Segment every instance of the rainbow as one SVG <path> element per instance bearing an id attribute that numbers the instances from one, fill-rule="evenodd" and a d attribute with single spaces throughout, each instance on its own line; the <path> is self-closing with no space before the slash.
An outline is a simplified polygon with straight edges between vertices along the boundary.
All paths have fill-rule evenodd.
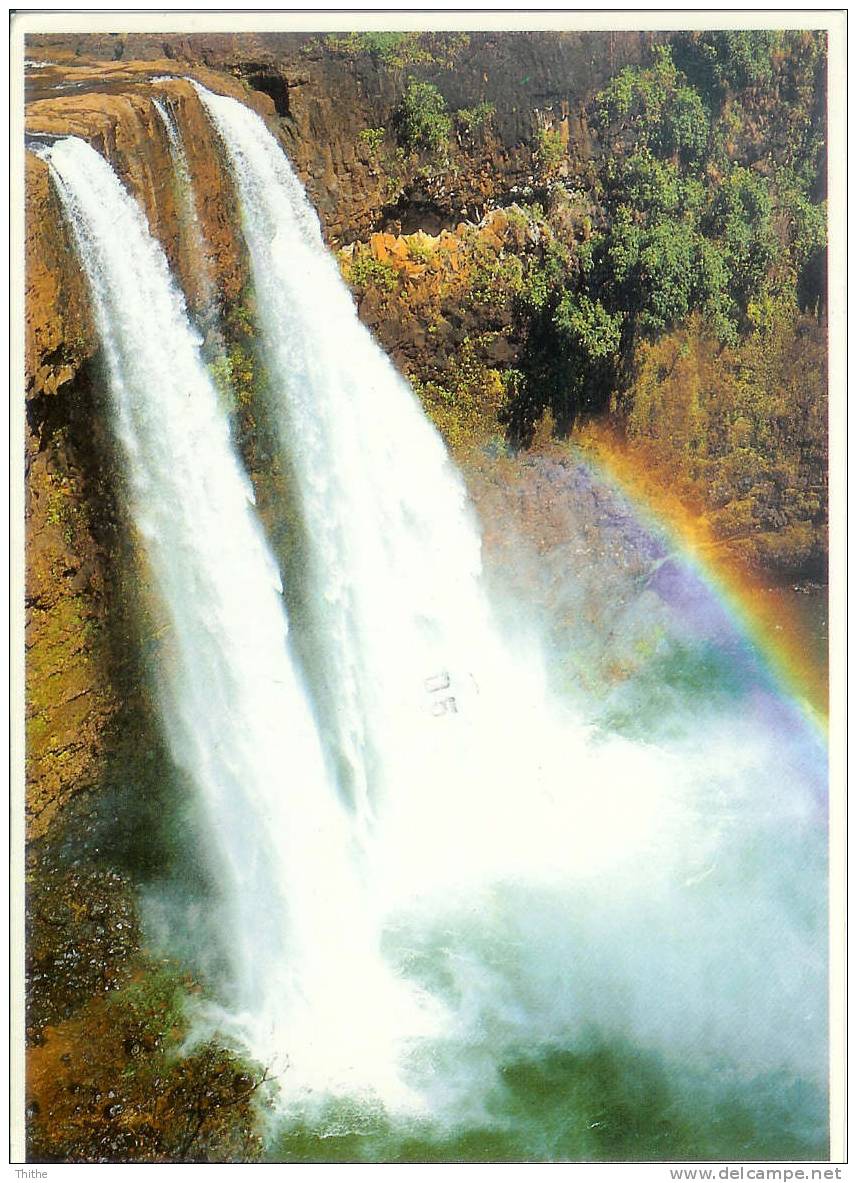
<path id="1" fill-rule="evenodd" d="M 807 627 L 794 606 L 738 560 L 713 533 L 703 515 L 694 512 L 660 481 L 649 463 L 622 444 L 608 428 L 591 424 L 584 428 L 576 440 L 586 462 L 608 486 L 631 504 L 637 517 L 646 528 L 665 537 L 697 577 L 715 595 L 762 660 L 777 685 L 800 710 L 814 728 L 827 738 L 829 713 L 828 676 L 826 664 L 808 640 Z"/>

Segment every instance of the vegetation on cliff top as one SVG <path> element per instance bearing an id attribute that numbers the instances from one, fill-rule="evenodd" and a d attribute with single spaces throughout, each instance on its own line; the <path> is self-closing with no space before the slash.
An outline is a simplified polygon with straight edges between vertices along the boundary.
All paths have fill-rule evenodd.
<path id="1" fill-rule="evenodd" d="M 327 51 L 345 58 L 352 59 L 366 55 L 380 65 L 392 69 L 397 69 L 420 64 L 432 65 L 444 69 L 451 69 L 461 51 L 470 44 L 470 35 L 462 31 L 457 33 L 413 31 L 365 31 L 327 35 L 321 43 Z M 306 48 L 306 52 L 314 52 L 319 42 L 311 42 Z"/>

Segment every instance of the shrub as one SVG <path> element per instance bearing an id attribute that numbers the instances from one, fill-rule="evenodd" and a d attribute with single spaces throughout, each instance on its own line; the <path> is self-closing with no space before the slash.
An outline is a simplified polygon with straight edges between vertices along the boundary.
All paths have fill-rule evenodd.
<path id="1" fill-rule="evenodd" d="M 707 146 L 710 130 L 709 117 L 698 92 L 688 86 L 678 86 L 672 94 L 660 139 L 661 148 L 668 155 L 676 155 L 683 161 L 694 163 L 701 159 Z"/>
<path id="2" fill-rule="evenodd" d="M 495 105 L 489 102 L 484 101 L 472 107 L 458 109 L 455 113 L 456 124 L 462 133 L 472 137 L 487 127 L 495 111 Z"/>
<path id="3" fill-rule="evenodd" d="M 566 144 L 560 132 L 552 129 L 542 128 L 537 132 L 536 161 L 539 172 L 544 177 L 549 177 L 556 173 L 566 154 Z"/>
<path id="4" fill-rule="evenodd" d="M 438 33 L 391 31 L 367 31 L 360 33 L 330 34 L 325 37 L 324 44 L 328 50 L 342 57 L 353 59 L 361 55 L 369 55 L 377 62 L 389 68 L 396 69 L 418 64 L 432 64 L 447 69 L 452 67 L 460 51 L 469 44 L 469 35 L 465 33 Z M 304 46 L 304 52 L 312 52 L 314 43 Z"/>
<path id="5" fill-rule="evenodd" d="M 520 296 L 523 285 L 523 263 L 517 255 L 510 255 L 505 257 L 478 262 L 470 281 L 470 296 L 474 303 L 484 306 L 488 310 L 503 306 L 510 296 Z"/>
<path id="6" fill-rule="evenodd" d="M 331 34 L 326 37 L 325 42 L 328 49 L 343 57 L 354 58 L 363 54 L 368 54 L 380 63 L 393 68 L 432 61 L 432 55 L 421 46 L 421 34 L 416 32 L 376 31 L 361 32 L 342 35 Z"/>
<path id="7" fill-rule="evenodd" d="M 561 243 L 554 241 L 548 241 L 540 255 L 530 257 L 527 261 L 520 285 L 520 301 L 523 307 L 533 312 L 539 312 L 547 308 L 555 296 L 562 288 L 567 277 L 570 261 L 568 250 Z"/>
<path id="8" fill-rule="evenodd" d="M 654 335 L 667 330 L 686 317 L 691 310 L 697 258 L 696 235 L 686 223 L 664 220 L 651 231 L 643 243 L 639 258 L 639 271 L 637 277 L 639 303 L 642 309 L 639 315 L 640 326 L 647 335 Z"/>
<path id="9" fill-rule="evenodd" d="M 707 324 L 715 337 L 723 344 L 734 344 L 737 340 L 737 309 L 730 293 L 730 271 L 723 252 L 718 244 L 699 235 L 697 242 L 696 278 L 693 303 L 705 312 Z"/>
<path id="10" fill-rule="evenodd" d="M 764 86 L 772 81 L 772 52 L 776 45 L 777 35 L 773 30 L 735 30 L 704 33 L 700 38 L 700 45 L 711 61 L 714 80 L 723 89 L 739 90 L 751 86 Z"/>
<path id="11" fill-rule="evenodd" d="M 218 355 L 209 363 L 208 368 L 223 405 L 228 413 L 232 413 L 239 407 L 248 407 L 252 402 L 260 380 L 257 373 L 256 360 L 252 352 L 239 344 L 234 344 L 228 350 Z"/>
<path id="12" fill-rule="evenodd" d="M 447 158 L 452 122 L 445 100 L 438 89 L 431 83 L 410 79 L 399 106 L 397 122 L 400 141 L 405 149 L 412 152 L 425 153 L 438 158 Z"/>
<path id="13" fill-rule="evenodd" d="M 506 208 L 505 212 L 508 224 L 512 229 L 529 232 L 538 224 L 539 219 L 543 217 L 543 212 L 540 206 L 530 207 L 515 204 Z"/>
<path id="14" fill-rule="evenodd" d="M 625 133 L 632 137 L 636 149 L 650 149 L 661 156 L 676 157 L 689 164 L 699 163 L 709 139 L 709 116 L 699 93 L 687 84 L 687 79 L 675 66 L 669 46 L 660 46 L 656 49 L 654 65 L 647 69 L 627 68 L 614 78 L 595 98 L 597 118 L 603 131 L 614 136 Z"/>
<path id="15" fill-rule="evenodd" d="M 674 214 L 682 202 L 683 188 L 678 167 L 671 161 L 662 161 L 655 157 L 648 147 L 643 147 L 624 160 L 620 158 L 612 158 L 607 162 L 605 195 L 608 205 L 614 208 L 625 206 L 630 209 L 643 212 L 648 218 Z"/>
<path id="16" fill-rule="evenodd" d="M 503 380 L 499 372 L 481 359 L 485 348 L 492 336 L 487 334 L 477 339 L 465 338 L 457 355 L 450 358 L 445 369 L 438 376 L 438 380 L 423 382 L 412 378 L 414 389 L 429 416 L 453 451 L 461 451 L 475 444 L 494 428 L 497 412 L 504 395 Z"/>
<path id="17" fill-rule="evenodd" d="M 420 34 L 415 32 L 402 32 L 378 31 L 376 32 L 365 32 L 360 35 L 361 49 L 386 65 L 396 68 L 411 64 L 431 61 L 431 55 L 420 46 Z"/>
<path id="18" fill-rule="evenodd" d="M 408 257 L 415 262 L 428 264 L 435 258 L 435 249 L 431 242 L 424 239 L 416 238 L 410 238 L 407 243 Z"/>
<path id="19" fill-rule="evenodd" d="M 648 139 L 661 118 L 670 91 L 675 85 L 677 73 L 668 50 L 659 53 L 654 66 L 644 70 L 627 67 L 614 77 L 595 98 L 598 120 L 603 130 L 618 126 L 622 127 L 633 126 Z"/>
<path id="20" fill-rule="evenodd" d="M 384 141 L 386 134 L 386 128 L 364 128 L 358 134 L 358 141 L 366 145 L 373 154 L 376 154 Z"/>
<path id="21" fill-rule="evenodd" d="M 397 271 L 391 264 L 380 261 L 370 254 L 366 253 L 361 253 L 354 256 L 349 264 L 347 277 L 352 286 L 364 290 L 370 287 L 375 287 L 385 292 L 391 292 L 397 287 L 399 280 L 399 275 Z"/>
<path id="22" fill-rule="evenodd" d="M 763 285 L 767 271 L 777 254 L 777 244 L 772 225 L 772 203 L 767 181 L 758 174 L 742 167 L 734 167 L 715 190 L 703 227 L 707 236 L 719 240 L 731 277 L 730 290 L 737 304 L 744 310 Z"/>
<path id="23" fill-rule="evenodd" d="M 554 324 L 570 347 L 575 348 L 587 358 L 593 360 L 607 359 L 618 352 L 621 340 L 621 325 L 624 318 L 624 313 L 610 314 L 598 300 L 594 301 L 585 295 L 573 295 L 567 291 L 560 299 L 554 317 Z"/>

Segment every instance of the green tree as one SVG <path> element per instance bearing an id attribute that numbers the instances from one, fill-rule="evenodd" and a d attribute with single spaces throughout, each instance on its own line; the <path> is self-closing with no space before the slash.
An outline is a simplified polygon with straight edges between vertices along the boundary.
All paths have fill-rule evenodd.
<path id="1" fill-rule="evenodd" d="M 602 152 L 595 195 L 600 206 L 583 242 L 559 242 L 542 229 L 543 243 L 525 259 L 518 299 L 524 342 L 507 412 L 513 433 L 524 440 L 539 410 L 549 405 L 561 430 L 579 411 L 598 407 L 632 378 L 639 350 L 701 313 L 705 330 L 723 345 L 736 346 L 751 333 L 767 334 L 780 306 L 816 308 L 824 302 L 826 209 L 817 196 L 824 113 L 819 104 L 824 47 L 815 34 L 736 33 L 680 35 L 673 44 L 656 47 L 651 65 L 621 70 L 593 100 L 593 120 L 601 133 Z M 770 92 L 747 113 L 728 97 L 747 87 L 767 87 Z M 756 165 L 761 131 L 772 148 L 773 164 Z"/>
<path id="2" fill-rule="evenodd" d="M 575 350 L 589 361 L 602 361 L 614 357 L 619 351 L 621 340 L 621 329 L 624 313 L 610 314 L 598 300 L 593 301 L 589 296 L 565 291 L 559 300 L 553 319 L 560 338 L 570 350 Z"/>
<path id="3" fill-rule="evenodd" d="M 697 241 L 696 271 L 694 281 L 693 305 L 705 313 L 706 321 L 714 335 L 722 344 L 735 344 L 738 336 L 738 310 L 730 293 L 731 277 L 727 261 L 720 246 L 711 240 L 699 235 Z"/>
<path id="4" fill-rule="evenodd" d="M 660 140 L 661 150 L 668 155 L 675 155 L 688 164 L 700 162 L 706 150 L 710 132 L 709 116 L 699 93 L 688 85 L 679 85 L 673 90 L 665 115 Z"/>
<path id="5" fill-rule="evenodd" d="M 736 165 L 715 190 L 703 226 L 706 236 L 719 241 L 730 276 L 730 292 L 737 305 L 745 312 L 749 303 L 759 294 L 764 285 L 768 269 L 777 255 L 777 242 L 772 223 L 772 203 L 768 183 L 760 174 Z"/>
<path id="6" fill-rule="evenodd" d="M 686 77 L 676 68 L 669 45 L 656 48 L 653 66 L 645 69 L 624 68 L 595 98 L 597 119 L 603 133 L 613 141 L 626 139 L 638 149 L 648 149 L 660 156 L 676 157 L 686 164 L 697 164 L 704 155 L 710 132 L 709 115 L 699 93 L 688 85 Z"/>
<path id="7" fill-rule="evenodd" d="M 780 35 L 771 30 L 732 30 L 704 33 L 700 39 L 700 44 L 711 60 L 713 77 L 722 89 L 740 90 L 752 86 L 759 87 L 769 85 L 772 79 L 772 54 Z"/>
<path id="8" fill-rule="evenodd" d="M 606 165 L 605 188 L 605 200 L 609 209 L 617 210 L 623 206 L 651 218 L 676 214 L 682 201 L 683 189 L 679 169 L 673 161 L 660 161 L 647 146 L 625 158 L 610 158 Z"/>
<path id="9" fill-rule="evenodd" d="M 637 321 L 644 335 L 653 336 L 668 330 L 685 318 L 692 308 L 697 258 L 697 235 L 687 223 L 664 219 L 648 232 L 642 244 L 635 276 L 636 299 L 639 310 Z"/>

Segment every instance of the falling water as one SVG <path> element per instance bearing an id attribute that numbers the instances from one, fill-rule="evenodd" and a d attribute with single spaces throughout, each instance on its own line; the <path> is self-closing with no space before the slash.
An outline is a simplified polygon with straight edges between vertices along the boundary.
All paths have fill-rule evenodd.
<path id="1" fill-rule="evenodd" d="M 264 122 L 243 104 L 196 87 L 230 159 L 253 268 L 259 320 L 271 381 L 267 413 L 278 432 L 282 464 L 293 473 L 307 542 L 303 558 L 302 662 L 343 798 L 352 811 L 388 962 L 445 1003 L 443 1027 L 422 1047 L 401 1031 L 402 1069 L 446 1128 L 505 1128 L 516 1120 L 498 1099 L 507 1066 L 528 1058 L 581 1055 L 600 1040 L 661 1058 L 678 1091 L 763 1093 L 777 1073 L 814 1096 L 823 1096 L 825 1075 L 824 835 L 814 790 L 824 778 L 823 760 L 790 715 L 761 709 L 772 697 L 756 660 L 733 676 L 731 693 L 674 704 L 677 726 L 657 745 L 586 726 L 567 704 L 546 691 L 548 654 L 495 623 L 481 573 L 480 538 L 459 476 L 408 387 L 361 324 L 302 187 Z M 637 599 L 667 638 L 677 626 L 651 591 Z M 788 1121 L 807 1122 L 818 1145 L 821 1109 L 803 1099 Z M 639 699 L 633 709 L 664 733 Z"/>
<path id="2" fill-rule="evenodd" d="M 284 466 L 294 471 L 309 545 L 305 554 L 306 628 L 311 635 L 307 670 L 343 781 L 343 788 L 361 822 L 402 805 L 428 807 L 427 825 L 435 824 L 446 796 L 459 813 L 480 797 L 475 786 L 484 776 L 487 746 L 504 744 L 495 724 L 523 696 L 540 702 L 538 668 L 515 662 L 495 633 L 481 582 L 480 538 L 461 478 L 451 463 L 440 437 L 425 419 L 411 391 L 356 317 L 351 297 L 322 241 L 318 220 L 285 157 L 261 120 L 242 104 L 196 88 L 223 138 L 239 192 L 274 396 L 270 407 Z M 475 787 L 471 798 L 463 799 L 457 786 L 470 777 Z M 517 742 L 503 756 L 516 763 Z"/>
<path id="3" fill-rule="evenodd" d="M 347 820 L 330 784 L 313 720 L 290 656 L 280 579 L 254 515 L 252 490 L 232 448 L 228 427 L 161 248 L 149 234 L 143 214 L 103 158 L 82 140 L 67 137 L 39 151 L 51 169 L 89 281 L 109 379 L 115 430 L 124 456 L 133 526 L 170 634 L 161 663 L 160 708 L 174 758 L 195 787 L 207 826 L 211 849 L 203 853 L 223 901 L 218 930 L 230 980 L 220 984 L 229 1013 L 219 1016 L 277 1076 L 289 1064 L 302 1084 L 332 1086 L 365 1071 L 383 1083 L 386 1077 L 384 1022 L 407 1004 L 380 961 L 351 852 Z M 358 999 L 350 1016 L 341 1007 L 339 974 L 348 980 Z"/>
<path id="4" fill-rule="evenodd" d="M 180 131 L 175 119 L 165 100 L 153 97 L 152 102 L 167 136 L 178 205 L 179 222 L 185 246 L 190 258 L 195 278 L 202 300 L 203 311 L 207 311 L 213 306 L 215 291 L 211 265 L 197 210 L 196 199 L 190 169 Z"/>

